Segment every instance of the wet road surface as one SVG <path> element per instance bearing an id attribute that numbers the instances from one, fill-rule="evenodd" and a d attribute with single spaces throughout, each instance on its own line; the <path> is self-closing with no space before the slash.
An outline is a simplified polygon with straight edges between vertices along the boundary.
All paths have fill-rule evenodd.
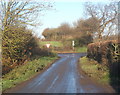
<path id="1" fill-rule="evenodd" d="M 113 92 L 115 91 L 111 88 L 108 89 L 102 86 L 97 84 L 91 80 L 83 74 L 79 72 L 78 73 L 77 65 L 78 67 L 77 63 L 80 57 L 86 55 L 83 53 L 77 53 L 75 54 L 58 54 L 61 58 L 53 64 L 52 64 L 50 68 L 49 68 L 41 74 L 39 74 L 39 75 L 28 82 L 25 83 L 21 85 L 19 85 L 14 88 L 8 90 L 4 93 L 103 93 L 108 92 L 106 93 Z"/>

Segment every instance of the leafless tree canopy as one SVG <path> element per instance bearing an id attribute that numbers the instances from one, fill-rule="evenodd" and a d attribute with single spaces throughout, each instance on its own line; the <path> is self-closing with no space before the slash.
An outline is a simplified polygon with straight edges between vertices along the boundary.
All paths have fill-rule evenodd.
<path id="1" fill-rule="evenodd" d="M 5 26 L 12 25 L 17 25 L 21 24 L 24 25 L 28 24 L 31 25 L 35 25 L 38 23 L 36 22 L 35 24 L 35 19 L 36 19 L 39 13 L 41 13 L 41 11 L 45 10 L 51 7 L 52 7 L 50 3 L 44 2 L 31 2 L 28 0 L 23 1 L 13 0 L 1 0 L 0 3 L 0 24 L 2 25 L 1 27 L 3 31 L 5 27 Z"/>
<path id="2" fill-rule="evenodd" d="M 117 3 L 115 2 L 110 3 L 106 4 L 101 4 L 103 3 L 99 4 L 93 4 L 89 2 L 88 4 L 88 1 L 85 5 L 86 12 L 85 10 L 87 16 L 88 15 L 89 17 L 93 17 L 98 18 L 100 25 L 99 26 L 99 30 L 97 34 L 99 39 L 101 40 L 102 39 L 102 35 L 106 30 L 108 35 L 112 32 L 116 30 L 117 26 L 117 16 L 118 12 L 117 7 Z"/>

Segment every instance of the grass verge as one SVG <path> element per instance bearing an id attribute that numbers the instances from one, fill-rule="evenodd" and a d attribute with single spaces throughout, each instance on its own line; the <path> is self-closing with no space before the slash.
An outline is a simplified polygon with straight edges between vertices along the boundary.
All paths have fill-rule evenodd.
<path id="1" fill-rule="evenodd" d="M 80 58 L 80 63 L 79 61 L 80 67 L 83 71 L 83 72 L 89 76 L 90 77 L 96 79 L 99 83 L 104 84 L 109 84 L 110 83 L 109 70 L 107 67 L 97 63 L 97 61 L 90 59 L 87 58 L 87 57 L 84 57 Z"/>
<path id="2" fill-rule="evenodd" d="M 58 59 L 58 57 L 40 57 L 42 58 L 35 59 L 31 61 L 30 61 L 24 65 L 19 66 L 14 69 L 9 73 L 3 76 L 2 83 L 2 90 L 4 91 L 9 88 L 14 87 L 18 84 L 31 78 L 37 73 L 35 72 L 38 72 L 42 70 L 46 67 L 54 62 L 54 60 Z"/>
<path id="3" fill-rule="evenodd" d="M 81 47 L 77 47 L 75 48 L 75 52 L 81 52 L 79 53 L 87 52 L 87 47 L 85 46 Z"/>

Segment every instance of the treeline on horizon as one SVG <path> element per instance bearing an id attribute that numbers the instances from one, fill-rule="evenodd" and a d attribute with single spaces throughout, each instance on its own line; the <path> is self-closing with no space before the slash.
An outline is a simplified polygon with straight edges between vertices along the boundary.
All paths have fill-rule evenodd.
<path id="1" fill-rule="evenodd" d="M 97 18 L 88 18 L 90 19 L 82 20 L 83 19 L 76 21 L 78 22 L 74 23 L 74 27 L 71 27 L 68 23 L 64 23 L 62 24 L 57 28 L 48 28 L 43 31 L 43 33 L 42 33 L 46 40 L 55 40 L 60 41 L 71 40 L 75 40 L 76 46 L 88 45 L 86 44 L 93 42 L 93 36 L 92 36 L 94 31 L 97 31 L 97 23 L 96 25 L 97 21 L 98 23 Z"/>
<path id="2" fill-rule="evenodd" d="M 73 22 L 73 26 L 66 22 L 61 24 L 61 25 L 56 28 L 46 28 L 43 32 L 42 34 L 45 38 L 45 40 L 56 40 L 58 41 L 63 40 L 61 41 L 70 40 L 75 40 L 76 42 L 76 46 L 81 46 L 86 45 L 92 42 L 98 42 L 106 40 L 116 40 L 114 39 L 118 38 L 117 27 L 117 13 L 118 15 L 117 9 L 118 3 L 114 2 L 106 4 L 102 4 L 102 3 L 95 4 L 88 2 L 84 4 L 85 8 L 85 12 L 86 18 L 83 19 L 83 18 L 78 19 L 76 22 Z"/>

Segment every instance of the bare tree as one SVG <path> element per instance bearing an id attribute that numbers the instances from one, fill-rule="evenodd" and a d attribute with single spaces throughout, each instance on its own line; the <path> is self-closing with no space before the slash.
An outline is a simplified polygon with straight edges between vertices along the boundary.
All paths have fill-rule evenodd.
<path id="1" fill-rule="evenodd" d="M 47 28 L 43 31 L 42 35 L 46 38 L 44 39 L 51 40 L 57 40 L 58 36 L 57 32 L 57 28 Z"/>
<path id="2" fill-rule="evenodd" d="M 58 31 L 62 34 L 62 38 L 65 39 L 70 33 L 71 35 L 71 28 L 69 24 L 67 23 L 63 23 L 58 27 Z"/>
<path id="3" fill-rule="evenodd" d="M 37 22 L 35 23 L 36 20 L 35 20 L 40 12 L 49 8 L 52 7 L 50 3 L 44 2 L 32 2 L 31 0 L 31 2 L 28 0 L 23 1 L 13 0 L 1 0 L 0 3 L 0 18 L 1 30 L 4 30 L 6 26 L 11 25 L 36 25 L 37 23 Z"/>
<path id="4" fill-rule="evenodd" d="M 94 17 L 91 17 L 87 19 L 82 19 L 78 20 L 75 24 L 75 26 L 78 32 L 87 32 L 87 31 L 91 34 L 95 34 L 93 33 L 97 32 L 99 24 L 99 23 L 98 19 Z"/>
<path id="5" fill-rule="evenodd" d="M 27 29 L 26 26 L 29 25 L 36 25 L 40 21 L 36 22 L 37 21 L 36 17 L 37 18 L 41 12 L 42 11 L 49 9 L 51 7 L 52 7 L 50 3 L 46 2 L 33 2 L 29 0 L 22 1 L 14 0 L 0 0 L 0 35 L 3 35 L 1 36 L 0 37 L 0 42 L 2 39 L 2 54 L 3 58 L 2 59 L 3 65 L 9 65 L 18 63 L 18 65 L 21 61 L 23 64 L 22 60 L 25 59 L 25 60 L 29 58 L 25 56 L 29 56 L 30 57 L 33 48 L 37 47 L 37 42 L 34 37 L 32 33 L 31 34 L 32 30 Z M 0 43 L 1 45 L 1 41 Z"/>
<path id="6" fill-rule="evenodd" d="M 117 26 L 116 23 L 117 25 L 116 21 L 118 12 L 117 11 L 117 3 L 113 2 L 108 4 L 93 4 L 89 2 L 90 3 L 86 3 L 85 5 L 86 13 L 89 17 L 94 17 L 98 18 L 100 25 L 99 25 L 97 34 L 100 42 L 101 38 L 102 40 L 102 35 L 106 30 L 107 28 L 111 29 L 110 28 L 114 27 L 115 30 Z M 108 34 L 110 34 L 109 31 Z"/>

